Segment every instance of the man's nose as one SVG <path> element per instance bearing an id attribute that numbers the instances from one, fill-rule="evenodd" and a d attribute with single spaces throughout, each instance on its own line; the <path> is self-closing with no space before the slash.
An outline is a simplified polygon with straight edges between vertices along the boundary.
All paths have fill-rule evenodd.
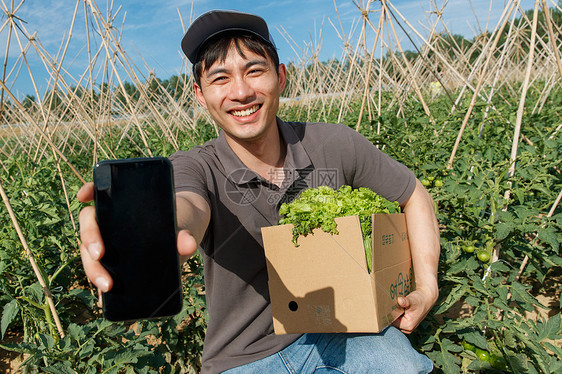
<path id="1" fill-rule="evenodd" d="M 237 77 L 232 80 L 230 90 L 230 100 L 243 101 L 253 97 L 255 92 L 249 82 L 243 77 Z"/>

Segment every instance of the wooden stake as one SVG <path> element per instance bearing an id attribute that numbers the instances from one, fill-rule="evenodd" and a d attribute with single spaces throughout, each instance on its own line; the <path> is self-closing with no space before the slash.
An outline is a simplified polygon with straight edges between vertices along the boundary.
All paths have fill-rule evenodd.
<path id="1" fill-rule="evenodd" d="M 546 21 L 550 41 L 552 45 L 552 51 L 555 57 L 558 68 L 559 73 L 562 78 L 562 64 L 561 59 L 559 54 L 559 50 L 556 44 L 556 39 L 554 35 L 553 29 L 548 7 L 546 3 L 546 0 L 542 0 L 542 6 Z"/>
<path id="2" fill-rule="evenodd" d="M 532 26 L 531 39 L 526 71 L 525 78 L 523 82 L 522 91 L 520 99 L 519 106 L 517 113 L 517 117 L 514 134 L 512 142 L 512 149 L 510 159 L 511 166 L 508 170 L 508 174 L 511 179 L 514 176 L 515 172 L 516 159 L 521 130 L 521 125 L 530 76 L 533 64 L 534 52 L 536 36 L 536 29 L 537 25 L 539 0 L 535 0 Z M 501 245 L 496 245 L 492 255 L 492 263 L 499 259 L 499 254 L 501 249 Z M 511 190 L 510 188 L 506 190 L 504 197 L 505 203 L 504 211 L 507 210 L 507 203 L 510 198 Z M 508 182 L 508 183 L 511 188 L 511 182 Z"/>
<path id="3" fill-rule="evenodd" d="M 26 252 L 28 259 L 37 278 L 43 290 L 44 294 L 49 306 L 50 311 L 54 320 L 60 337 L 64 338 L 65 334 L 53 300 L 52 295 L 48 286 L 40 271 L 32 253 L 23 234 L 19 224 L 12 209 L 11 205 L 0 180 L 0 194 L 7 209 L 20 241 Z"/>
<path id="4" fill-rule="evenodd" d="M 450 157 L 447 166 L 448 169 L 452 169 L 454 159 L 464 131 L 467 125 L 473 109 L 476 103 L 477 98 L 485 76 L 487 68 L 491 60 L 496 46 L 499 41 L 502 32 L 509 17 L 515 6 L 514 1 L 517 0 L 513 0 L 510 4 L 510 9 L 507 16 L 505 17 L 501 26 L 497 32 L 493 43 L 490 49 L 485 63 L 482 70 L 482 73 L 473 94 L 471 102 L 463 120 L 461 127 L 456 140 Z"/>

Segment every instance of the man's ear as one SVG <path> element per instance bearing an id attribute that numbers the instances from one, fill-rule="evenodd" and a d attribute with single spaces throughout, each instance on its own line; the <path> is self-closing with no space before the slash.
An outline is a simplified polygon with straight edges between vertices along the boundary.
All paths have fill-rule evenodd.
<path id="1" fill-rule="evenodd" d="M 280 94 L 284 90 L 287 80 L 287 71 L 285 65 L 281 63 L 279 66 L 278 71 L 279 86 L 280 90 L 279 89 Z"/>
<path id="2" fill-rule="evenodd" d="M 198 100 L 205 109 L 207 109 L 207 107 L 205 99 L 200 86 L 196 83 L 194 83 L 194 88 L 196 96 Z"/>

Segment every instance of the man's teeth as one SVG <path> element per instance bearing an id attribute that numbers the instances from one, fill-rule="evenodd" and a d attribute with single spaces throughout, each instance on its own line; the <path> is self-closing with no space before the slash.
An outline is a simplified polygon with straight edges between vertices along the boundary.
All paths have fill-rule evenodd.
<path id="1" fill-rule="evenodd" d="M 252 107 L 245 110 L 239 110 L 241 111 L 235 110 L 231 112 L 234 116 L 242 117 L 247 116 L 248 116 L 254 113 L 259 109 L 259 105 L 256 105 Z"/>

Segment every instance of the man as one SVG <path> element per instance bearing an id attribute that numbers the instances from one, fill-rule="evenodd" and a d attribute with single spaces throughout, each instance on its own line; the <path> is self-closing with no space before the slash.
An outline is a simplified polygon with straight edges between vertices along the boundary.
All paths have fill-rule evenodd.
<path id="1" fill-rule="evenodd" d="M 182 40 L 182 49 L 193 64 L 196 96 L 222 130 L 218 138 L 186 152 L 178 152 L 171 157 L 175 173 L 178 231 L 178 253 L 184 258 L 193 255 L 199 246 L 204 259 L 206 292 L 209 320 L 203 355 L 203 372 L 260 373 L 264 372 L 279 373 L 345 372 L 350 373 L 396 372 L 405 373 L 430 372 L 432 361 L 414 351 L 403 333 L 409 334 L 428 313 L 438 296 L 437 269 L 439 254 L 439 234 L 431 197 L 410 171 L 381 152 L 358 133 L 343 125 L 286 123 L 276 117 L 287 74 L 285 66 L 279 63 L 275 46 L 264 20 L 254 15 L 230 11 L 211 11 L 195 20 Z M 292 200 L 303 190 L 321 184 L 321 173 L 328 173 L 334 188 L 347 184 L 356 188 L 363 186 L 401 204 L 408 224 L 417 289 L 398 303 L 406 312 L 381 334 L 328 334 L 274 335 L 267 283 L 267 274 L 260 227 L 277 224 L 280 203 Z M 99 262 L 104 250 L 92 207 L 86 207 L 80 214 L 82 260 L 87 275 L 102 292 L 111 289 L 112 280 Z M 93 195 L 91 184 L 86 184 L 77 195 L 81 201 L 90 201 Z"/>

